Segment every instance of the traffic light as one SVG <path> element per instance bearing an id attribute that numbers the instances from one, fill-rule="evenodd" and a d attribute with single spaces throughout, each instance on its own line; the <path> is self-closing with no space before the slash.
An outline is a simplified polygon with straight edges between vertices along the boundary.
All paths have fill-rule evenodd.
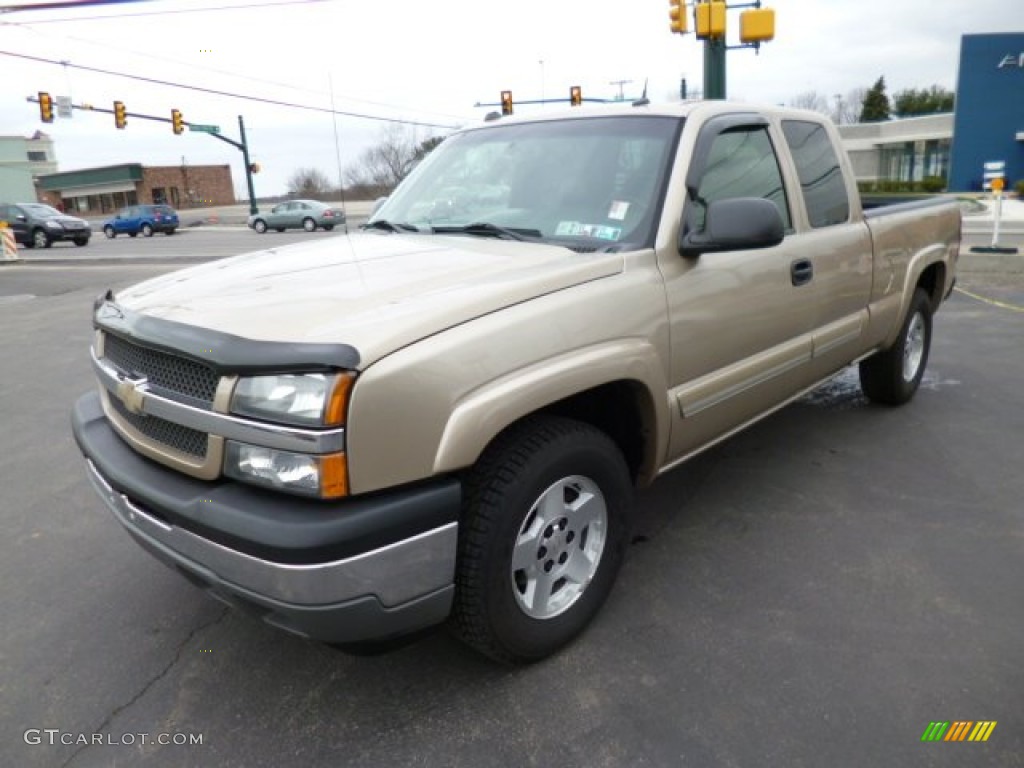
<path id="1" fill-rule="evenodd" d="M 669 6 L 670 28 L 673 33 L 684 34 L 688 32 L 687 23 L 688 23 L 687 14 L 687 9 L 685 0 L 669 0 Z"/>
<path id="2" fill-rule="evenodd" d="M 38 92 L 38 97 L 41 122 L 50 123 L 54 121 L 52 96 L 46 92 Z"/>
<path id="3" fill-rule="evenodd" d="M 580 86 L 572 86 L 570 89 L 570 106 L 580 106 L 582 103 L 582 94 Z"/>
<path id="4" fill-rule="evenodd" d="M 175 135 L 179 135 L 184 132 L 185 128 L 181 111 L 177 109 L 171 109 L 172 123 L 172 129 Z"/>
<path id="5" fill-rule="evenodd" d="M 745 11 L 740 14 L 740 38 L 742 43 L 757 43 L 770 41 L 774 38 L 775 24 L 775 13 L 773 9 L 758 9 Z"/>
<path id="6" fill-rule="evenodd" d="M 114 101 L 113 103 L 115 123 L 116 128 L 120 129 L 124 129 L 126 124 L 126 108 L 124 103 L 120 101 Z"/>
<path id="7" fill-rule="evenodd" d="M 701 39 L 724 37 L 726 28 L 726 3 L 722 0 L 707 0 L 696 5 L 696 36 Z"/>
<path id="8" fill-rule="evenodd" d="M 501 101 L 502 115 L 513 115 L 513 106 L 512 91 L 501 91 Z"/>

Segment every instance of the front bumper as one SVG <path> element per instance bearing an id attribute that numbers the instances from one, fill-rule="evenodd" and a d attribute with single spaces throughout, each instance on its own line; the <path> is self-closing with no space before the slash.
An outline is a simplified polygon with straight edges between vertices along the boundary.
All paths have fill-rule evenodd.
<path id="1" fill-rule="evenodd" d="M 97 394 L 89 393 L 76 402 L 72 417 L 74 436 L 87 460 L 90 481 L 124 528 L 147 550 L 219 599 L 290 632 L 326 642 L 354 642 L 396 637 L 443 621 L 451 610 L 460 492 L 459 482 L 448 478 L 419 487 L 337 502 L 306 500 L 227 481 L 208 482 L 184 476 L 139 456 L 115 434 L 105 419 Z"/>

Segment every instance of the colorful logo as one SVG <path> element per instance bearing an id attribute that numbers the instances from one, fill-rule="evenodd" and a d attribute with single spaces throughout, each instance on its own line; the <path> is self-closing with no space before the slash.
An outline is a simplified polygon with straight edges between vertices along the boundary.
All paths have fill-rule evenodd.
<path id="1" fill-rule="evenodd" d="M 921 737 L 921 741 L 925 742 L 946 741 L 964 741 L 983 742 L 988 740 L 998 721 L 932 721 L 928 726 Z"/>

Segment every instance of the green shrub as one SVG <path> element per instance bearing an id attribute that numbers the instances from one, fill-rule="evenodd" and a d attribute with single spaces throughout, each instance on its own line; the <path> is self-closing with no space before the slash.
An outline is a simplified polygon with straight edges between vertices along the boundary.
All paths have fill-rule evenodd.
<path id="1" fill-rule="evenodd" d="M 1018 196 L 1024 197 L 1024 179 L 1020 179 L 1015 183 L 1014 188 Z"/>
<path id="2" fill-rule="evenodd" d="M 924 178 L 920 184 L 922 192 L 925 192 L 934 194 L 944 190 L 946 186 L 946 179 L 940 176 L 929 176 Z"/>

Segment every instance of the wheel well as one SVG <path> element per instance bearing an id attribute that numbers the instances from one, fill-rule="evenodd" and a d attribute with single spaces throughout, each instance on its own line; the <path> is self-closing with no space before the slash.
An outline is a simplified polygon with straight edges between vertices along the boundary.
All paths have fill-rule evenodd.
<path id="1" fill-rule="evenodd" d="M 929 295 L 933 309 L 938 307 L 943 298 L 942 294 L 945 284 L 945 265 L 938 262 L 927 267 L 918 280 L 917 287 L 923 288 Z"/>
<path id="2" fill-rule="evenodd" d="M 654 476 L 654 452 L 652 445 L 655 419 L 654 408 L 646 389 L 638 382 L 625 380 L 605 384 L 556 402 L 542 409 L 540 412 L 553 414 L 587 423 L 604 432 L 614 441 L 622 452 L 634 482 L 648 483 Z"/>

